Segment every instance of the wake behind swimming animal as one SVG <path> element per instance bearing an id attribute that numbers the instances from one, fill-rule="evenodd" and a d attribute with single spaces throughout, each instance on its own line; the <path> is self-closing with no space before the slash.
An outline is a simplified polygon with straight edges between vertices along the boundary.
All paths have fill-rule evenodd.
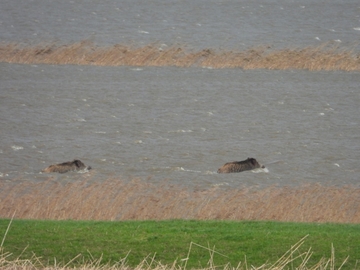
<path id="1" fill-rule="evenodd" d="M 245 160 L 241 161 L 237 161 L 229 162 L 220 167 L 217 172 L 220 173 L 236 173 L 249 170 L 253 170 L 259 168 L 265 168 L 265 166 L 259 164 L 257 160 L 254 158 L 248 158 Z"/>
<path id="2" fill-rule="evenodd" d="M 89 166 L 85 166 L 85 164 L 79 160 L 75 160 L 71 161 L 58 164 L 52 165 L 51 165 L 43 170 L 42 171 L 42 172 L 47 173 L 57 172 L 58 173 L 65 173 L 71 171 L 76 171 L 89 170 L 92 168 Z"/>

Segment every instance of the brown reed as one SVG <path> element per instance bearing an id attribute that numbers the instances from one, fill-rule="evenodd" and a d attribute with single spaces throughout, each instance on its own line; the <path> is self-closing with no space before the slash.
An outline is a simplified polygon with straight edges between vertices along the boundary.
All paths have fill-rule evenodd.
<path id="1" fill-rule="evenodd" d="M 331 186 L 323 186 L 315 184 L 295 187 L 279 187 L 224 189 L 216 187 L 200 190 L 195 190 L 169 184 L 165 179 L 162 183 L 152 184 L 145 180 L 137 179 L 126 181 L 119 179 L 111 179 L 101 182 L 97 182 L 86 179 L 63 184 L 51 179 L 42 182 L 20 181 L 16 184 L 4 181 L 0 182 L 0 217 L 5 218 L 11 218 L 15 213 L 15 218 L 31 219 L 74 220 L 163 220 L 170 219 L 227 220 L 267 220 L 299 222 L 319 222 L 360 223 L 360 188 L 348 186 L 339 187 Z"/>
<path id="2" fill-rule="evenodd" d="M 288 69 L 327 70 L 360 71 L 360 54 L 349 48 L 341 48 L 331 43 L 325 43 L 319 46 L 311 46 L 303 48 L 282 49 L 274 50 L 267 46 L 261 46 L 242 51 L 217 51 L 210 49 L 205 49 L 198 51 L 192 51 L 183 46 L 171 46 L 163 48 L 158 44 L 151 44 L 140 47 L 118 44 L 111 46 L 97 46 L 88 40 L 84 40 L 73 44 L 61 45 L 54 43 L 43 43 L 36 45 L 22 45 L 15 43 L 0 43 L 0 61 L 10 63 L 33 64 L 64 64 L 110 66 L 165 66 L 188 67 L 232 68 L 253 69 L 273 69 L 284 70 Z"/>

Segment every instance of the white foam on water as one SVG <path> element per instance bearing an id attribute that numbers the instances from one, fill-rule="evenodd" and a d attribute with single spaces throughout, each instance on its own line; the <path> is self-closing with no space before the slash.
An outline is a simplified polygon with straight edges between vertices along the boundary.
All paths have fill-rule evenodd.
<path id="1" fill-rule="evenodd" d="M 87 168 L 85 168 L 85 169 L 77 171 L 77 173 L 78 173 L 82 174 L 87 173 L 91 171 Z"/>
<path id="2" fill-rule="evenodd" d="M 201 173 L 201 171 L 193 170 L 186 169 L 182 167 L 175 167 L 175 171 L 181 171 L 190 172 Z"/>
<path id="3" fill-rule="evenodd" d="M 254 170 L 251 170 L 251 172 L 256 173 L 269 173 L 269 171 L 266 167 L 264 168 L 258 168 Z"/>
<path id="4" fill-rule="evenodd" d="M 10 147 L 15 151 L 21 150 L 24 149 L 22 146 L 21 146 L 14 145 Z"/>
<path id="5" fill-rule="evenodd" d="M 179 130 L 181 129 L 177 130 L 168 131 L 168 133 L 190 133 L 194 131 L 192 130 L 181 130 L 183 129 Z"/>

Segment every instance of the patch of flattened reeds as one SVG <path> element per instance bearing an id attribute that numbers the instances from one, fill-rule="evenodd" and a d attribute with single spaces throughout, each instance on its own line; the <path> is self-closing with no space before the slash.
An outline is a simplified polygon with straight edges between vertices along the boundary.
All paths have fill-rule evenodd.
<path id="1" fill-rule="evenodd" d="M 22 45 L 15 43 L 0 43 L 0 62 L 34 64 L 65 64 L 111 66 L 165 66 L 188 67 L 232 68 L 253 69 L 273 69 L 284 70 L 288 69 L 327 70 L 360 71 L 360 54 L 349 48 L 342 48 L 332 43 L 326 43 L 319 46 L 311 46 L 303 48 L 273 49 L 267 46 L 254 47 L 244 51 L 225 50 L 217 51 L 210 49 L 194 51 L 182 46 L 172 46 L 164 47 L 158 44 L 151 44 L 139 47 L 132 45 L 117 44 L 112 46 L 98 46 L 86 40 L 61 46 L 55 43 L 43 43 L 36 45 Z"/>
<path id="2" fill-rule="evenodd" d="M 315 184 L 296 187 L 280 187 L 225 189 L 216 187 L 200 190 L 192 190 L 182 187 L 169 184 L 165 181 L 157 184 L 150 183 L 145 180 L 137 179 L 130 181 L 123 181 L 119 179 L 111 179 L 101 182 L 91 182 L 87 179 L 63 184 L 50 179 L 43 182 L 21 182 L 15 184 L 4 181 L 0 183 L 0 217 L 10 219 L 15 211 L 15 218 L 29 219 L 76 220 L 161 220 L 176 219 L 221 220 L 265 220 L 303 222 L 319 222 L 360 223 L 360 188 L 349 186 L 338 187 L 332 186 L 323 186 Z"/>

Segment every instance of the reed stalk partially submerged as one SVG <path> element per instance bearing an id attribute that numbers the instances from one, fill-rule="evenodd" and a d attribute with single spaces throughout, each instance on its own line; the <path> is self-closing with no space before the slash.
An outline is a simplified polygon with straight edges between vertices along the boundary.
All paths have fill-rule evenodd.
<path id="1" fill-rule="evenodd" d="M 285 70 L 289 69 L 322 70 L 360 71 L 360 55 L 351 49 L 344 49 L 330 43 L 323 44 L 319 46 L 311 46 L 303 48 L 273 49 L 267 46 L 254 47 L 244 51 L 226 50 L 218 51 L 211 49 L 206 49 L 194 51 L 187 49 L 182 46 L 162 46 L 158 44 L 151 44 L 141 47 L 118 44 L 111 46 L 98 46 L 86 40 L 71 44 L 61 45 L 54 43 L 44 43 L 36 45 L 22 45 L 15 43 L 0 43 L 0 62 L 28 64 L 50 64 L 61 65 L 65 64 L 107 66 L 164 66 L 187 67 L 231 68 L 254 69 L 270 69 Z"/>

